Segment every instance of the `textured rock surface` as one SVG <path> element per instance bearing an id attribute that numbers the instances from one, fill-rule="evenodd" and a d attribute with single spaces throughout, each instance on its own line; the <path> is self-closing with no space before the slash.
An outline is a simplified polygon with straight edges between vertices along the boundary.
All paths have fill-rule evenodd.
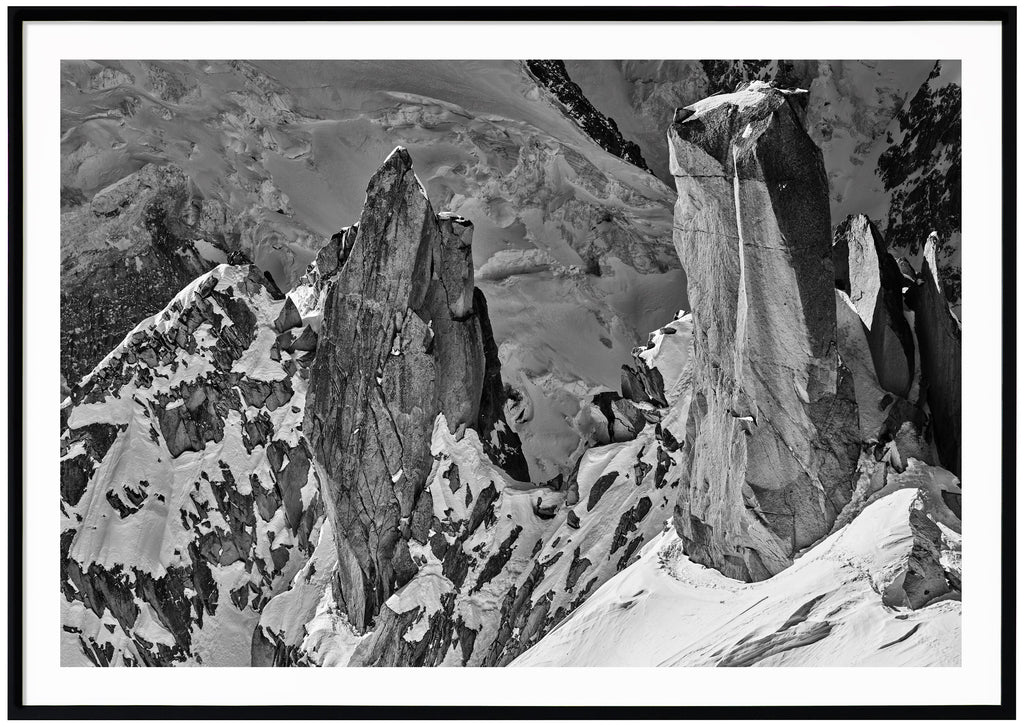
<path id="1" fill-rule="evenodd" d="M 674 621 L 714 636 L 678 644 L 657 663 L 739 665 L 819 663 L 838 648 L 852 662 L 955 663 L 958 617 L 960 483 L 934 466 L 932 387 L 948 399 L 950 370 L 916 376 L 914 330 L 900 331 L 903 285 L 915 306 L 948 311 L 927 297 L 944 291 L 926 258 L 922 288 L 911 263 L 893 269 L 868 222 L 842 231 L 847 274 L 832 269 L 823 174 L 801 126 L 800 98 L 759 84 L 679 111 L 670 139 L 678 189 L 676 247 L 693 275 L 694 309 L 656 330 L 622 370 L 621 397 L 592 365 L 629 360 L 625 322 L 589 305 L 599 285 L 637 320 L 667 305 L 668 277 L 634 301 L 615 277 L 627 262 L 658 274 L 662 253 L 633 244 L 663 228 L 608 209 L 597 223 L 565 195 L 565 180 L 584 181 L 586 205 L 635 204 L 577 152 L 527 136 L 516 165 L 500 154 L 476 169 L 476 187 L 446 187 L 439 197 L 478 212 L 493 243 L 493 218 L 537 220 L 535 208 L 562 214 L 556 236 L 584 262 L 545 270 L 536 289 L 523 285 L 516 264 L 537 261 L 504 241 L 513 272 L 500 252 L 474 274 L 471 225 L 453 214 L 435 215 L 405 151 L 396 149 L 372 179 L 361 221 L 331 237 L 287 299 L 254 268 L 221 267 L 187 287 L 163 315 L 137 330 L 81 384 L 69 387 L 62 411 L 62 634 L 65 664 L 505 665 L 545 640 L 563 655 L 565 632 L 591 652 L 597 634 L 607 655 L 626 634 L 640 633 L 647 657 L 662 652 L 628 620 L 655 608 L 665 578 L 676 579 Z M 548 287 L 566 296 L 574 325 L 553 325 L 535 356 L 500 332 L 510 301 Z M 555 477 L 533 477 L 506 416 L 535 437 L 556 433 L 545 397 L 559 386 L 572 393 L 563 420 L 580 438 Z M 469 115 L 444 101 L 409 97 L 377 121 L 420 138 L 439 128 L 448 140 Z M 261 143 L 273 143 L 273 124 L 298 127 L 293 102 L 257 73 Z M 129 220 L 116 185 L 92 196 L 64 188 L 63 201 Z M 203 91 L 151 73 L 146 82 L 168 104 L 193 104 Z M 135 76 L 108 65 L 88 81 L 97 93 L 137 83 Z M 510 360 L 531 370 L 521 390 L 504 386 L 500 367 Z M 475 209 L 481 178 L 516 194 Z M 494 329 L 474 277 L 500 288 Z M 192 239 L 188 228 L 179 252 L 223 255 L 222 245 Z M 549 290 L 532 302 L 538 331 L 554 320 Z M 920 489 L 914 504 L 871 509 L 896 489 Z M 585 356 L 590 314 L 600 322 L 602 357 Z M 571 379 L 559 381 L 542 359 L 568 351 Z M 474 145 L 510 132 L 471 121 Z M 470 179 L 465 167 L 427 180 L 433 200 L 438 182 Z M 773 73 L 755 63 L 706 72 Z M 868 336 L 887 327 L 892 335 L 873 348 Z M 576 235 L 590 225 L 592 246 L 580 248 Z M 186 195 L 184 225 L 200 214 Z M 943 329 L 942 316 L 925 317 L 929 332 Z M 854 649 L 850 640 L 870 633 L 872 644 Z M 906 617 L 918 621 L 907 633 L 895 634 Z M 718 630 L 723 618 L 747 632 Z M 675 638 L 662 619 L 660 642 Z M 655 560 L 664 572 L 644 582 Z"/>
<path id="2" fill-rule="evenodd" d="M 669 244 L 674 194 L 662 181 L 601 147 L 519 60 L 465 61 L 380 60 L 316 61 L 104 61 L 66 61 L 61 64 L 61 181 L 64 206 L 87 211 L 94 194 L 149 164 L 178 167 L 187 178 L 192 199 L 202 202 L 201 224 L 187 235 L 223 252 L 241 251 L 287 290 L 297 283 L 326 239 L 360 217 L 367 180 L 396 145 L 408 148 L 434 209 L 451 211 L 474 221 L 475 282 L 488 299 L 504 380 L 529 402 L 535 416 L 517 426 L 536 480 L 567 474 L 589 433 L 573 420 L 589 393 L 618 388 L 620 368 L 633 348 L 685 303 L 684 275 Z M 167 287 L 160 299 L 146 275 L 117 288 L 126 321 L 96 358 L 108 352 L 130 326 L 161 308 L 193 275 Z M 124 278 L 134 275 L 134 257 L 110 252 Z M 128 306 L 153 291 L 153 307 L 136 315 Z M 95 326 L 74 322 L 68 330 L 95 331 Z M 70 238 L 78 246 L 85 236 L 73 232 Z"/>
<path id="3" fill-rule="evenodd" d="M 952 313 L 939 278 L 936 260 L 936 236 L 933 232 L 926 243 L 919 284 L 910 295 L 911 306 L 915 313 L 915 329 L 921 352 L 921 365 L 928 402 L 934 420 L 934 435 L 942 464 L 959 476 L 961 471 L 961 323 Z"/>
<path id="4" fill-rule="evenodd" d="M 112 350 L 137 322 L 160 311 L 174 295 L 197 276 L 226 261 L 228 254 L 208 243 L 197 245 L 195 241 L 212 235 L 208 208 L 205 215 L 203 201 L 182 170 L 172 165 L 160 167 L 152 163 L 97 193 L 90 202 L 61 205 L 61 374 L 74 384 Z"/>
<path id="5" fill-rule="evenodd" d="M 679 195 L 676 210 L 676 245 L 688 277 L 694 329 L 694 383 L 685 448 L 690 461 L 673 520 L 692 560 L 718 568 L 727 575 L 748 580 L 765 579 L 790 565 L 794 553 L 827 535 L 837 515 L 849 499 L 858 452 L 858 416 L 851 375 L 838 360 L 827 186 L 820 152 L 804 131 L 793 95 L 756 83 L 734 94 L 716 96 L 679 111 L 669 133 L 671 164 Z"/>
<path id="6" fill-rule="evenodd" d="M 833 257 L 836 268 L 836 286 L 848 294 L 867 330 L 867 339 L 879 382 L 884 389 L 902 397 L 909 395 L 915 373 L 915 352 L 914 337 L 905 316 L 903 295 L 904 279 L 897 262 L 887 251 L 885 243 L 875 227 L 865 215 L 849 216 L 835 228 L 833 243 Z"/>
<path id="7" fill-rule="evenodd" d="M 835 225 L 851 214 L 866 213 L 880 225 L 893 252 L 912 256 L 919 263 L 923 231 L 937 229 L 941 242 L 937 257 L 946 295 L 958 314 L 960 297 L 961 137 L 961 65 L 959 61 L 909 60 L 638 60 L 566 61 L 567 71 L 591 101 L 605 113 L 613 115 L 626 137 L 635 141 L 659 178 L 670 181 L 664 124 L 674 110 L 716 93 L 731 92 L 740 84 L 756 80 L 773 82 L 784 88 L 808 89 L 807 124 L 808 134 L 823 151 Z"/>
<path id="8" fill-rule="evenodd" d="M 289 305 L 272 292 L 255 266 L 222 266 L 192 282 L 158 315 L 141 323 L 69 396 L 62 409 L 61 464 L 61 515 L 62 665 L 166 665 L 178 663 L 241 666 L 249 664 L 249 637 L 263 606 L 289 583 L 315 547 L 322 508 L 316 478 L 301 430 L 301 414 L 312 353 L 277 351 L 275 323 Z"/>
<path id="9" fill-rule="evenodd" d="M 366 204 L 347 257 L 328 286 L 320 331 L 320 348 L 313 368 L 304 428 L 313 448 L 337 542 L 341 589 L 349 622 L 359 630 L 371 625 L 384 602 L 417 572 L 410 553 L 410 540 L 426 542 L 432 500 L 424 488 L 431 467 L 430 436 L 435 418 L 442 413 L 454 432 L 478 425 L 487 366 L 480 316 L 473 308 L 472 226 L 462 218 L 436 216 L 412 170 L 411 158 L 403 148 L 393 152 L 369 182 Z M 497 402 L 488 401 L 489 428 L 480 433 L 485 438 L 504 424 L 496 415 Z M 495 394 L 492 381 L 488 396 Z"/>

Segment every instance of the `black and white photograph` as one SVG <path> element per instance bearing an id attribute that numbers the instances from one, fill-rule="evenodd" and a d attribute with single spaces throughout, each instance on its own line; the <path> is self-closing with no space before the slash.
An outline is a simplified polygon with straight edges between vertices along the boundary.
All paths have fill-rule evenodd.
<path id="1" fill-rule="evenodd" d="M 1000 562 L 971 549 L 1012 519 L 1009 425 L 975 416 L 979 383 L 997 406 L 1012 380 L 999 382 L 1000 313 L 977 286 L 979 258 L 998 287 L 1007 242 L 976 232 L 965 194 L 983 194 L 998 220 L 1003 176 L 967 190 L 966 107 L 983 92 L 962 52 L 940 45 L 914 57 L 881 43 L 857 57 L 807 57 L 781 43 L 775 57 L 748 58 L 741 43 L 721 47 L 723 57 L 677 55 L 561 56 L 445 59 L 394 43 L 394 58 L 358 58 L 339 42 L 334 59 L 257 49 L 250 56 L 202 58 L 183 40 L 179 55 L 56 55 L 44 75 L 59 121 L 59 211 L 51 135 L 49 230 L 59 228 L 59 270 L 49 271 L 47 296 L 59 299 L 59 331 L 48 329 L 51 379 L 22 404 L 44 412 L 48 478 L 24 480 L 48 510 L 18 524 L 60 553 L 24 567 L 50 590 L 24 602 L 46 601 L 52 667 L 69 679 L 102 668 L 116 691 L 115 667 L 335 667 L 340 690 L 349 674 L 394 674 L 360 667 L 450 667 L 448 683 L 528 670 L 541 703 L 601 703 L 608 695 L 548 695 L 563 668 L 860 667 L 941 674 L 977 663 L 972 618 L 1000 628 L 1000 601 L 970 591 L 998 586 Z M 307 704 L 305 694 L 248 692 L 224 700 Z M 984 356 L 997 378 L 961 372 Z M 913 693 L 906 699 L 934 705 L 941 695 Z M 450 34 L 441 50 L 464 55 Z M 188 692 L 158 704 L 203 699 Z"/>
<path id="2" fill-rule="evenodd" d="M 66 61 L 61 69 L 62 662 L 67 665 L 564 666 L 957 666 L 960 652 L 960 63 L 928 61 L 485 61 L 340 62 Z"/>

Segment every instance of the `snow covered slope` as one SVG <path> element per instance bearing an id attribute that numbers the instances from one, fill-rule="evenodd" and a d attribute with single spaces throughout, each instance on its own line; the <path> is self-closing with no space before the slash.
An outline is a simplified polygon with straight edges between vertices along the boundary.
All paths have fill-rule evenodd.
<path id="1" fill-rule="evenodd" d="M 386 601 L 373 628 L 359 635 L 339 605 L 334 549 L 322 544 L 288 591 L 270 601 L 260 620 L 260 636 L 254 648 L 254 665 L 412 665 L 491 666 L 507 664 L 564 619 L 598 587 L 635 560 L 641 546 L 657 536 L 670 512 L 677 483 L 671 477 L 678 458 L 657 436 L 653 425 L 634 441 L 589 449 L 570 482 L 540 485 L 515 482 L 489 462 L 471 428 L 460 440 L 451 434 L 441 416 L 434 427 L 435 464 L 427 483 L 435 512 L 428 542 L 409 545 L 419 573 Z"/>
<path id="2" fill-rule="evenodd" d="M 511 665 L 522 666 L 958 666 L 961 649 L 959 582 L 960 539 L 957 519 L 907 480 L 903 488 L 876 499 L 850 524 L 810 550 L 790 568 L 767 580 L 748 585 L 691 562 L 682 552 L 680 539 L 670 529 L 649 545 L 637 563 L 613 578 L 561 625 Z M 933 507 L 940 510 L 937 524 L 924 515 Z M 907 589 L 924 601 L 908 599 Z"/>
<path id="3" fill-rule="evenodd" d="M 111 352 L 62 405 L 61 470 L 61 522 L 62 658 L 63 665 L 164 665 L 173 663 L 248 666 L 251 634 L 263 605 L 287 584 L 315 547 L 322 510 L 318 486 L 301 428 L 310 347 L 296 344 L 302 322 L 292 302 L 273 294 L 255 266 L 220 266 L 186 286 L 162 313 L 142 322 Z"/>

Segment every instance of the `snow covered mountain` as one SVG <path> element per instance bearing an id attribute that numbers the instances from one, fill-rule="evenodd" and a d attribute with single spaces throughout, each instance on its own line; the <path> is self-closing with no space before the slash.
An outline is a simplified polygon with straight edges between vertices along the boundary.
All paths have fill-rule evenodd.
<path id="1" fill-rule="evenodd" d="M 627 143 L 637 126 L 610 122 L 568 62 L 511 63 L 436 64 L 143 63 L 65 63 L 65 268 L 80 280 L 105 267 L 126 271 L 122 288 L 94 305 L 98 331 L 66 319 L 85 359 L 115 332 L 103 323 L 153 304 L 178 276 L 196 277 L 71 387 L 62 405 L 62 662 L 86 665 L 210 665 L 957 664 L 959 659 L 960 327 L 942 271 L 940 232 L 919 253 L 896 259 L 869 215 L 834 221 L 837 177 L 806 128 L 815 96 L 755 83 L 671 110 L 666 160 L 676 191 L 621 157 L 660 166 L 639 134 L 640 158 Z M 706 90 L 759 74 L 789 78 L 800 64 L 700 64 Z M 899 145 L 924 147 L 928 124 L 915 112 Z M 165 269 L 151 299 L 124 307 L 132 288 Z M 880 117 L 843 126 L 847 141 L 883 123 Z M 632 643 L 616 651 L 599 646 L 611 634 L 627 634 Z"/>
<path id="2" fill-rule="evenodd" d="M 619 368 L 634 347 L 685 303 L 685 278 L 670 244 L 672 191 L 658 179 L 603 149 L 576 124 L 565 98 L 546 88 L 520 62 L 89 62 L 63 64 L 62 182 L 68 202 L 62 248 L 66 284 L 96 268 L 85 246 L 97 246 L 131 272 L 161 242 L 145 238 L 130 249 L 106 229 L 110 219 L 93 202 L 111 196 L 106 187 L 133 174 L 152 175 L 151 166 L 180 168 L 188 181 L 173 204 L 192 213 L 178 215 L 174 238 L 192 241 L 207 269 L 238 252 L 272 274 L 284 291 L 293 286 L 326 238 L 359 218 L 366 181 L 395 146 L 407 147 L 433 206 L 473 220 L 476 280 L 490 302 L 505 380 L 519 392 L 524 406 L 515 425 L 525 443 L 529 465 L 537 480 L 567 473 L 593 431 L 585 404 L 593 394 L 618 388 Z M 135 287 L 118 287 L 138 303 L 123 317 L 117 305 L 68 286 L 62 334 L 67 351 L 74 340 L 81 355 L 63 369 L 69 384 L 86 371 L 138 320 L 159 310 L 187 280 L 155 288 L 167 296 L 163 302 L 135 296 Z M 109 205 L 115 215 L 145 216 L 146 198 L 132 206 Z M 74 311 L 87 296 L 92 316 L 84 323 Z"/>
<path id="3" fill-rule="evenodd" d="M 67 665 L 162 665 L 181 662 L 235 666 L 248 664 L 251 634 L 263 606 L 288 583 L 316 546 L 323 511 L 318 482 L 300 426 L 315 335 L 303 324 L 294 305 L 273 290 L 254 266 L 220 266 L 187 285 L 161 313 L 140 323 L 63 402 L 61 412 L 61 528 L 62 662 Z"/>
<path id="4" fill-rule="evenodd" d="M 850 214 L 869 214 L 893 246 L 919 267 L 921 246 L 932 229 L 939 233 L 939 275 L 958 314 L 959 66 L 931 61 L 774 61 L 286 62 L 67 61 L 62 67 L 62 375 L 73 385 L 139 320 L 158 311 L 194 276 L 223 262 L 255 262 L 286 291 L 297 282 L 325 238 L 359 218 L 365 181 L 396 145 L 408 148 L 433 205 L 474 221 L 476 280 L 491 302 L 504 377 L 523 399 L 519 432 L 535 479 L 569 474 L 567 463 L 596 441 L 588 404 L 596 393 L 617 389 L 618 372 L 633 347 L 687 304 L 684 276 L 670 247 L 672 194 L 664 132 L 673 110 L 750 79 L 775 80 L 808 88 L 807 121 L 812 138 L 824 149 L 834 225 Z M 619 158 L 650 165 L 658 178 Z"/>

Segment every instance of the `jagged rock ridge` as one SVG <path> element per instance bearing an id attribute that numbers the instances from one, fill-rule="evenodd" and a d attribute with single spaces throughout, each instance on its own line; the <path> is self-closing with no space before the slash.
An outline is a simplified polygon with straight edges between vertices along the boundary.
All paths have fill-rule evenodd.
<path id="1" fill-rule="evenodd" d="M 508 663 L 566 617 L 595 588 L 635 559 L 639 547 L 658 531 L 671 509 L 675 442 L 663 446 L 652 426 L 636 439 L 584 457 L 571 478 L 535 485 L 509 477 L 524 472 L 501 414 L 504 401 L 482 295 L 474 293 L 467 252 L 472 230 L 466 221 L 433 214 L 414 175 L 408 154 L 399 148 L 388 159 L 370 183 L 360 224 L 340 233 L 317 257 L 298 296 L 304 307 L 323 301 L 319 351 L 312 373 L 305 425 L 322 482 L 336 548 L 322 542 L 306 570 L 297 574 L 290 589 L 270 603 L 253 638 L 253 664 L 448 665 L 496 665 Z M 433 433 L 424 443 L 421 426 L 430 419 Z M 390 428 L 382 432 L 376 420 L 383 413 Z M 296 610 L 312 618 L 290 618 Z M 574 542 L 571 558 L 563 551 Z"/>
<path id="2" fill-rule="evenodd" d="M 434 216 L 403 150 L 395 150 L 372 180 L 362 220 L 334 236 L 317 257 L 299 289 L 283 304 L 252 269 L 236 287 L 205 283 L 190 290 L 230 310 L 226 327 L 203 304 L 167 337 L 144 343 L 136 354 L 160 375 L 190 382 L 197 351 L 202 369 L 208 323 L 219 339 L 209 375 L 228 386 L 192 382 L 167 394 L 142 372 L 136 397 L 157 399 L 151 410 L 172 460 L 200 456 L 239 435 L 244 443 L 271 440 L 279 423 L 289 442 L 286 451 L 273 442 L 264 453 L 279 504 L 226 473 L 200 492 L 189 551 L 193 568 L 159 586 L 179 589 L 195 616 L 150 606 L 146 565 L 130 564 L 130 579 L 105 575 L 102 557 L 76 558 L 100 567 L 84 576 L 72 566 L 61 573 L 68 604 L 65 633 L 93 663 L 208 662 L 203 622 L 232 626 L 232 644 L 251 633 L 253 664 L 384 665 L 504 665 L 535 645 L 640 556 L 676 503 L 692 500 L 694 441 L 710 417 L 707 396 L 733 385 L 714 362 L 722 335 L 697 314 L 683 315 L 654 333 L 623 373 L 622 394 L 600 393 L 592 405 L 607 422 L 607 446 L 588 450 L 569 477 L 529 485 L 516 436 L 504 425 L 504 390 L 483 294 L 473 286 L 469 224 L 451 215 Z M 855 519 L 895 488 L 922 487 L 944 474 L 907 457 L 904 439 L 928 439 L 918 430 L 902 436 L 895 456 L 884 432 L 917 423 L 914 405 L 882 390 L 887 353 L 877 362 L 867 336 L 893 280 L 885 280 L 890 260 L 865 226 L 862 234 L 844 247 L 845 275 L 831 270 L 829 244 L 749 252 L 757 265 L 779 252 L 775 272 L 793 264 L 792 284 L 772 292 L 769 280 L 737 283 L 737 319 L 774 325 L 820 352 L 821 321 L 793 314 L 804 295 L 816 305 L 826 296 L 802 276 L 818 275 L 859 296 L 836 292 L 832 340 L 803 381 L 797 368 L 798 399 L 836 383 L 840 423 L 811 409 L 810 423 L 832 428 L 855 456 L 859 438 L 867 444 L 844 504 L 830 513 L 801 508 L 805 539 L 830 516 L 821 537 Z M 901 547 L 869 569 L 878 601 L 891 609 L 929 609 L 937 598 L 959 598 L 959 489 L 951 476 L 883 525 Z M 799 114 L 785 94 L 759 85 L 747 89 L 725 130 L 751 140 L 747 157 L 733 149 L 736 234 L 743 232 L 751 210 L 769 209 L 767 230 L 801 242 L 816 225 L 815 197 L 794 223 L 784 157 L 804 141 L 779 114 Z M 842 634 L 847 614 L 815 612 L 822 598 L 814 596 L 769 637 L 708 645 L 702 656 L 722 665 L 746 665 L 825 642 L 833 629 Z M 106 454 L 136 439 L 80 413 L 66 439 L 62 498 L 68 503 L 99 492 L 111 466 Z M 751 387 L 735 387 L 727 414 L 744 431 L 782 410 L 778 375 L 765 392 L 756 387 L 785 352 L 760 349 L 733 367 Z M 147 498 L 149 480 L 105 491 L 106 509 L 89 505 L 90 522 L 160 515 Z M 677 569 L 683 549 L 703 558 L 711 541 L 678 536 L 657 546 L 664 564 Z M 746 486 L 741 501 L 775 537 L 781 529 L 763 505 L 772 496 Z M 308 493 L 329 467 L 337 479 L 326 523 Z M 249 406 L 290 412 L 283 423 L 246 409 L 239 434 L 231 402 L 239 394 Z M 736 431 L 718 425 L 702 443 L 705 451 L 734 447 Z M 300 392 L 315 354 L 318 402 L 304 413 Z M 224 590 L 222 565 L 260 574 L 246 586 Z M 261 551 L 248 547 L 258 530 L 268 537 L 274 569 L 267 579 Z M 751 522 L 741 517 L 710 536 L 743 541 Z M 754 471 L 770 440 L 722 477 Z M 909 300 L 948 313 L 947 303 L 913 287 Z M 886 326 L 895 329 L 902 318 L 902 299 L 886 300 Z M 760 539 L 742 557 L 742 567 L 763 565 Z M 316 430 L 321 447 L 312 466 L 303 429 Z M 833 472 L 843 451 L 815 452 Z M 270 362 L 278 362 L 294 379 L 290 393 Z M 629 611 L 643 593 L 632 591 L 618 611 Z M 810 249 L 825 253 L 818 265 L 800 257 Z M 215 275 L 240 279 L 234 268 L 219 268 Z M 347 446 L 368 425 L 352 457 Z M 771 97 L 769 103 L 748 103 L 754 94 Z M 832 348 L 852 364 L 845 373 Z M 744 236 L 718 236 L 743 246 Z"/>
<path id="3" fill-rule="evenodd" d="M 319 488 L 300 424 L 311 352 L 291 345 L 305 334 L 290 302 L 282 300 L 254 266 L 220 266 L 186 286 L 162 313 L 142 322 L 70 394 L 61 407 L 61 516 L 62 664 L 165 665 L 180 663 L 239 666 L 248 664 L 250 635 L 264 605 L 287 584 L 315 547 L 321 511 Z"/>
<path id="4" fill-rule="evenodd" d="M 572 119 L 598 144 L 607 151 L 642 169 L 650 171 L 637 144 L 624 138 L 613 119 L 599 112 L 583 93 L 580 87 L 571 80 L 563 61 L 557 60 L 526 60 L 526 67 L 542 86 L 550 90 Z"/>
<path id="5" fill-rule="evenodd" d="M 88 212 L 92 196 L 145 167 L 176 167 L 188 178 L 191 199 L 201 202 L 200 224 L 181 231 L 204 254 L 243 252 L 286 290 L 295 285 L 325 240 L 360 216 L 367 179 L 395 146 L 408 147 L 433 206 L 473 220 L 476 285 L 487 295 L 506 381 L 535 414 L 516 425 L 536 480 L 567 474 L 589 436 L 588 423 L 573 421 L 590 392 L 617 386 L 619 359 L 686 301 L 678 259 L 664 243 L 670 233 L 672 193 L 664 183 L 599 146 L 574 122 L 560 102 L 516 61 L 68 61 L 61 64 L 61 178 L 66 203 L 91 216 L 85 235 L 71 228 L 61 255 L 89 278 L 92 258 L 81 253 L 83 243 L 109 248 L 119 237 L 93 234 L 106 222 Z M 160 309 L 191 276 L 160 287 L 145 275 L 116 288 L 126 314 L 108 321 L 114 328 L 106 345 L 97 347 L 96 359 L 111 349 L 130 325 Z M 104 335 L 96 317 L 64 328 L 88 337 Z M 125 278 L 135 274 L 135 256 L 110 251 Z M 154 296 L 146 311 L 131 311 L 135 296 Z M 568 332 L 574 340 L 571 346 L 549 346 Z M 93 277 L 102 281 L 106 270 L 100 266 Z"/>

